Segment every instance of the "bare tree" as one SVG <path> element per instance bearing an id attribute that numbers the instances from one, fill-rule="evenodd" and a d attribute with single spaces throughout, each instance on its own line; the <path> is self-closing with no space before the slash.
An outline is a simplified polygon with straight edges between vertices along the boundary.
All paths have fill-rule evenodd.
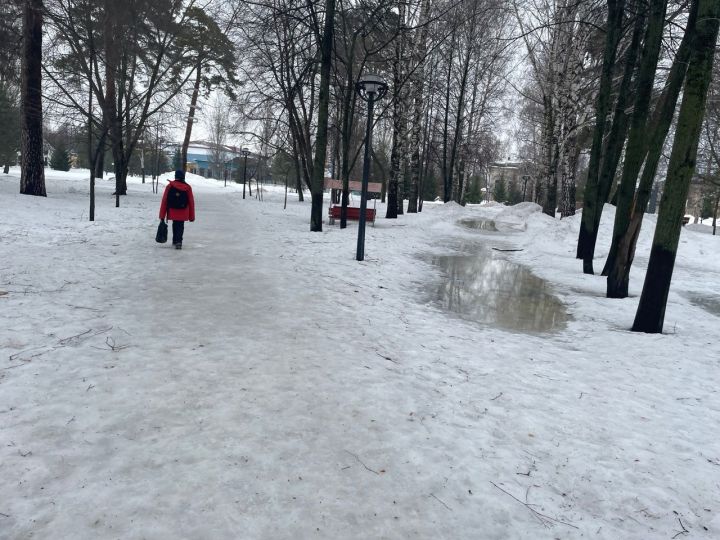
<path id="1" fill-rule="evenodd" d="M 225 97 L 221 95 L 216 95 L 212 103 L 209 107 L 211 111 L 205 117 L 205 127 L 209 137 L 208 141 L 211 145 L 210 154 L 210 168 L 212 177 L 217 178 L 222 178 L 228 153 L 226 145 L 229 133 L 233 131 L 233 124 L 231 120 L 231 109 L 229 100 Z"/>
<path id="2" fill-rule="evenodd" d="M 662 332 L 668 295 L 676 257 L 685 205 L 691 180 L 694 170 L 709 85 L 711 80 L 716 45 L 720 23 L 720 3 L 715 0 L 699 0 L 697 23 L 692 42 L 681 107 L 666 180 L 645 281 L 632 331 L 655 333 Z"/>

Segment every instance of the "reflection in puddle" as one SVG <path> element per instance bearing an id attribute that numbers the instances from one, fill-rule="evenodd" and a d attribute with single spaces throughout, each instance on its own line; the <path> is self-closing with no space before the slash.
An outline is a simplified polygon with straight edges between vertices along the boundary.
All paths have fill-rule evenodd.
<path id="1" fill-rule="evenodd" d="M 493 231 L 498 232 L 494 221 L 485 219 L 464 219 L 457 222 L 463 226 L 472 229 L 489 231 Z"/>
<path id="2" fill-rule="evenodd" d="M 484 249 L 479 255 L 471 256 L 457 255 L 432 257 L 432 263 L 440 267 L 446 275 L 432 299 L 444 308 L 465 318 L 507 330 L 534 333 L 546 332 L 563 329 L 569 318 L 562 303 L 554 296 L 548 283 L 534 275 L 526 268 L 494 255 Z"/>
<path id="3" fill-rule="evenodd" d="M 710 313 L 717 316 L 720 316 L 720 297 L 714 296 L 702 295 L 695 293 L 688 293 L 686 296 L 691 303 L 696 306 L 701 308 Z"/>

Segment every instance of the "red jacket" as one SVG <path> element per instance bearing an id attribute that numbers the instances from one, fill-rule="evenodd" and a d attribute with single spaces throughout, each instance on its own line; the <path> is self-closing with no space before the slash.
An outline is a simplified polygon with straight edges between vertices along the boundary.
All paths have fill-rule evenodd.
<path id="1" fill-rule="evenodd" d="M 173 180 L 166 187 L 162 199 L 159 216 L 162 221 L 167 216 L 169 220 L 178 221 L 189 221 L 193 222 L 195 219 L 195 208 L 193 195 L 191 186 L 184 182 Z M 168 208 L 168 195 L 171 187 L 187 192 L 188 196 L 188 205 L 185 209 Z"/>

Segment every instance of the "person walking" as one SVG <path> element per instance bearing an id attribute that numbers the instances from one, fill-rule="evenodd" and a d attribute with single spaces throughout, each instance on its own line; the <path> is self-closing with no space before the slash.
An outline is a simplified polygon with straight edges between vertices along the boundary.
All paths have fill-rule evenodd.
<path id="1" fill-rule="evenodd" d="M 172 243 L 175 249 L 182 249 L 182 245 L 185 221 L 195 222 L 195 208 L 193 194 L 191 186 L 185 182 L 185 173 L 182 169 L 175 172 L 175 179 L 166 186 L 162 199 L 159 215 L 161 221 L 167 217 L 168 221 L 173 219 L 172 230 Z"/>

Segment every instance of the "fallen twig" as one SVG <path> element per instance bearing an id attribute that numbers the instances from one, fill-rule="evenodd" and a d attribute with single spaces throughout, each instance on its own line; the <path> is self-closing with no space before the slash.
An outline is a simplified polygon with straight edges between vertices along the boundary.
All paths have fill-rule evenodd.
<path id="1" fill-rule="evenodd" d="M 377 471 L 369 467 L 355 454 L 349 451 L 345 450 L 346 452 L 352 456 L 367 470 L 377 475 L 381 474 Z"/>
<path id="2" fill-rule="evenodd" d="M 682 522 L 680 518 L 678 516 L 678 520 L 682 529 L 681 531 L 680 531 L 672 537 L 674 539 L 681 535 L 689 534 L 689 532 L 685 527 Z"/>
<path id="3" fill-rule="evenodd" d="M 493 398 L 491 398 L 491 401 L 494 401 L 501 397 L 503 394 L 503 392 L 501 392 Z"/>
<path id="4" fill-rule="evenodd" d="M 395 360 L 388 356 L 381 354 L 380 353 L 376 351 L 376 354 L 382 358 L 391 362 L 396 363 L 394 364 L 399 364 L 399 362 Z"/>
<path id="5" fill-rule="evenodd" d="M 107 345 L 107 349 L 102 347 L 94 347 L 95 349 L 102 350 L 109 350 L 114 352 L 118 352 L 127 348 L 131 345 L 116 345 L 114 338 L 107 336 L 105 343 Z"/>
<path id="6" fill-rule="evenodd" d="M 53 351 L 58 348 L 77 344 L 84 340 L 109 331 L 114 327 L 110 326 L 94 331 L 92 328 L 86 331 L 58 340 L 55 345 L 34 347 L 14 354 L 9 356 L 9 361 L 20 361 L 25 363 L 23 365 L 29 363 L 32 359 Z M 33 351 L 39 351 L 27 356 L 22 356 Z M 1 368 L 4 369 L 11 369 L 9 368 Z"/>
<path id="7" fill-rule="evenodd" d="M 548 525 L 544 521 L 549 521 L 565 525 L 571 527 L 575 529 L 579 529 L 578 527 L 569 523 L 546 515 L 541 513 L 536 510 L 528 503 L 522 501 L 507 491 L 500 487 L 496 484 L 494 482 L 490 481 L 491 484 L 499 490 L 506 494 L 524 506 L 533 513 L 533 515 L 537 518 L 546 526 Z"/>
<path id="8" fill-rule="evenodd" d="M 452 511 L 452 509 L 444 502 L 432 493 L 429 495 L 439 502 L 447 509 L 450 511 Z"/>

